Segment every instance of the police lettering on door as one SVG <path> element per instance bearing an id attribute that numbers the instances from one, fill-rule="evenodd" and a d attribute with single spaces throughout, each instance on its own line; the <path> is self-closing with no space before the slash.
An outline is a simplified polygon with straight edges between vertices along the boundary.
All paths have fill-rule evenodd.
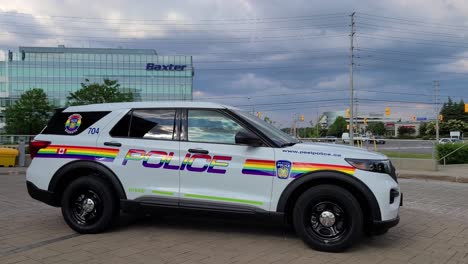
<path id="1" fill-rule="evenodd" d="M 226 156 L 219 156 L 217 155 L 211 156 L 207 154 L 193 154 L 187 153 L 180 165 L 173 165 L 174 152 L 157 151 L 157 150 L 148 151 L 135 149 L 130 149 L 127 153 L 121 165 L 127 165 L 128 161 L 141 161 L 143 166 L 149 168 L 157 168 L 175 170 L 186 170 L 194 172 L 202 172 L 224 174 L 226 173 L 226 169 L 229 165 L 228 161 L 231 161 L 232 157 Z"/>

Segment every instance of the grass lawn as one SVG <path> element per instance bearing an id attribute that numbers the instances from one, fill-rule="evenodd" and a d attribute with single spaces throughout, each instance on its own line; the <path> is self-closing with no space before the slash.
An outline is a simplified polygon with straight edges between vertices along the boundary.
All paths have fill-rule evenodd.
<path id="1" fill-rule="evenodd" d="M 388 156 L 388 157 L 401 158 L 411 158 L 428 159 L 432 159 L 432 154 L 430 153 L 408 153 L 402 152 L 384 151 L 379 151 L 382 153 Z"/>

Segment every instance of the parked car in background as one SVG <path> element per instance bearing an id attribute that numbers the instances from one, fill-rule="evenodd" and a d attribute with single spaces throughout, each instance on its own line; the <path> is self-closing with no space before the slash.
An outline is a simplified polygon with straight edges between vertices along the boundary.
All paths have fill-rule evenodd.
<path id="1" fill-rule="evenodd" d="M 346 144 L 349 144 L 350 142 L 350 138 L 349 133 L 346 132 L 342 134 L 342 142 Z M 361 135 L 357 133 L 354 133 L 353 135 L 353 139 L 355 143 L 359 141 L 362 141 L 363 139 Z"/>
<path id="2" fill-rule="evenodd" d="M 384 144 L 386 143 L 385 139 L 381 136 L 373 136 L 375 137 L 371 137 L 366 141 L 373 144 L 375 141 L 375 144 Z"/>
<path id="3" fill-rule="evenodd" d="M 335 136 L 326 136 L 325 142 L 326 141 L 327 142 L 331 142 L 335 143 L 337 141 L 337 137 Z"/>
<path id="4" fill-rule="evenodd" d="M 457 138 L 443 138 L 439 140 L 439 144 L 455 143 L 460 143 L 464 141 Z"/>

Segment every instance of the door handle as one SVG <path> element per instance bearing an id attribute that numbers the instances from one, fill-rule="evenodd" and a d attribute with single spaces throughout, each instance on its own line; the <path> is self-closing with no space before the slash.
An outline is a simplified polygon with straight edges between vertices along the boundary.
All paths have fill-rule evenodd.
<path id="1" fill-rule="evenodd" d="M 110 142 L 104 142 L 104 145 L 107 146 L 121 147 L 122 145 L 122 144 L 118 142 L 114 142 L 112 141 Z"/>
<path id="2" fill-rule="evenodd" d="M 207 154 L 210 152 L 208 150 L 200 149 L 188 149 L 188 152 L 192 153 Z"/>

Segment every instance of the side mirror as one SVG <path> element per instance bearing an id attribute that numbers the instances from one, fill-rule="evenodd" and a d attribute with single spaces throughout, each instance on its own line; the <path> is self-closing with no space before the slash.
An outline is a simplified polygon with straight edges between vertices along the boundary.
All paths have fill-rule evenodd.
<path id="1" fill-rule="evenodd" d="M 243 144 L 256 147 L 262 146 L 263 144 L 262 140 L 256 135 L 252 133 L 249 131 L 242 130 L 242 131 L 237 132 L 235 136 L 235 140 L 236 144 Z"/>

